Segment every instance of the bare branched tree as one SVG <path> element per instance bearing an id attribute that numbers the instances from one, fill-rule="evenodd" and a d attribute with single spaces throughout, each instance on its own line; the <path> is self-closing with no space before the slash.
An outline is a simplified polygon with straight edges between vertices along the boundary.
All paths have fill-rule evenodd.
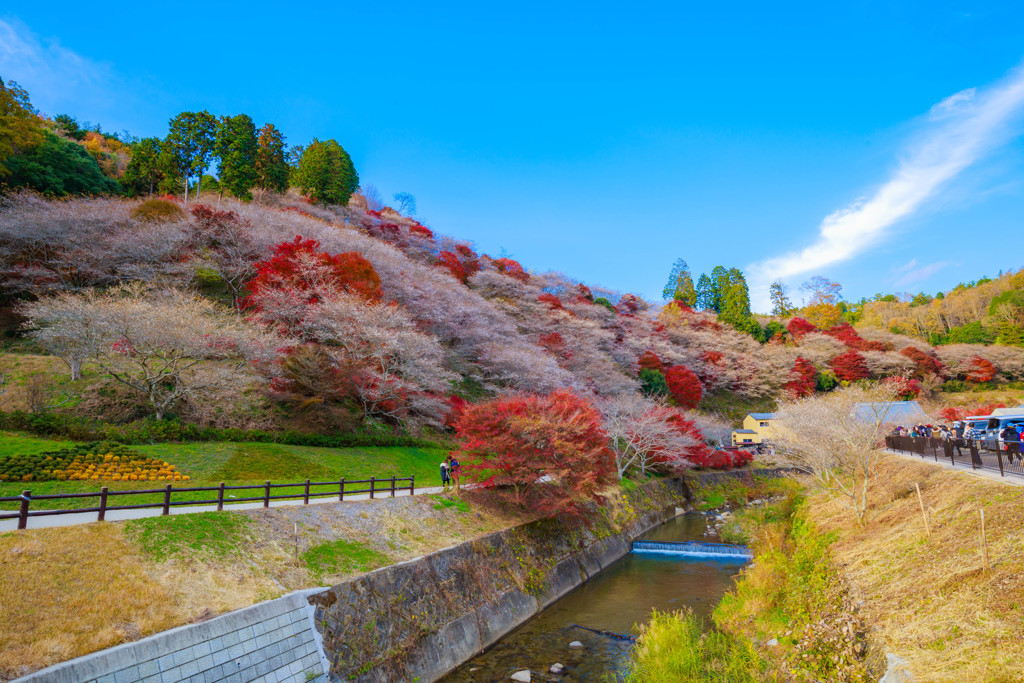
<path id="1" fill-rule="evenodd" d="M 893 389 L 884 385 L 866 386 L 854 385 L 831 393 L 820 394 L 783 404 L 776 413 L 781 435 L 782 455 L 792 464 L 806 467 L 829 495 L 852 511 L 858 524 L 863 524 L 867 507 L 868 495 L 881 455 L 878 445 L 892 421 L 889 410 L 896 397 Z"/>
<path id="2" fill-rule="evenodd" d="M 671 421 L 678 411 L 637 393 L 623 393 L 608 401 L 602 406 L 603 424 L 610 440 L 610 445 L 615 457 L 617 472 L 620 480 L 634 469 L 644 476 L 657 459 L 681 452 L 695 444 L 694 440 L 680 432 Z"/>

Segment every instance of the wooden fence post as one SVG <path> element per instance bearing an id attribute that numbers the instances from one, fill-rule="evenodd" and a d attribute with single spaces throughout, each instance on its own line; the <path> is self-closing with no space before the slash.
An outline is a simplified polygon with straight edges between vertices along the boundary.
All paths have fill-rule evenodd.
<path id="1" fill-rule="evenodd" d="M 415 485 L 414 481 L 415 475 L 410 476 L 410 496 L 415 495 L 414 489 Z"/>
<path id="2" fill-rule="evenodd" d="M 339 502 L 342 502 L 344 498 L 345 480 L 343 476 L 340 481 L 339 490 Z"/>
<path id="3" fill-rule="evenodd" d="M 983 554 L 984 565 L 986 570 L 990 569 L 989 557 L 987 547 L 987 540 L 986 536 L 984 510 L 979 508 L 981 523 L 981 539 Z"/>
<path id="4" fill-rule="evenodd" d="M 371 477 L 370 483 L 371 485 L 369 495 L 370 499 L 374 499 L 375 488 L 375 484 L 376 478 L 372 476 Z"/>
<path id="5" fill-rule="evenodd" d="M 999 468 L 1001 476 L 1005 476 L 1002 457 L 1001 456 L 1001 451 L 999 447 L 999 443 L 997 439 L 996 444 L 996 452 L 998 463 Z"/>
<path id="6" fill-rule="evenodd" d="M 102 486 L 100 493 L 100 502 L 98 514 L 98 521 L 104 521 L 107 504 L 108 492 L 108 487 Z"/>
<path id="7" fill-rule="evenodd" d="M 217 511 L 222 511 L 223 509 L 224 501 L 225 485 L 222 481 L 219 486 L 217 507 Z"/>
<path id="8" fill-rule="evenodd" d="M 395 497 L 396 476 L 392 476 L 391 481 L 391 497 Z"/>
<path id="9" fill-rule="evenodd" d="M 269 508 L 270 500 L 270 494 L 271 486 L 270 481 L 265 481 L 265 494 L 263 504 L 263 508 Z"/>
<path id="10" fill-rule="evenodd" d="M 310 485 L 310 479 L 307 478 L 305 481 L 304 496 L 303 505 L 309 505 Z"/>
<path id="11" fill-rule="evenodd" d="M 31 498 L 31 494 L 30 490 L 24 490 L 21 496 L 18 524 L 18 529 L 23 530 L 27 528 L 28 515 Z"/>
<path id="12" fill-rule="evenodd" d="M 162 515 L 169 515 L 171 498 L 172 486 L 171 484 L 167 484 L 165 490 L 164 497 L 164 501 L 162 511 Z"/>
<path id="13" fill-rule="evenodd" d="M 923 499 L 920 491 L 919 484 L 915 482 L 915 487 L 919 500 L 920 507 L 924 521 L 926 529 L 926 536 L 930 538 L 930 525 L 928 517 L 925 508 L 923 504 Z"/>

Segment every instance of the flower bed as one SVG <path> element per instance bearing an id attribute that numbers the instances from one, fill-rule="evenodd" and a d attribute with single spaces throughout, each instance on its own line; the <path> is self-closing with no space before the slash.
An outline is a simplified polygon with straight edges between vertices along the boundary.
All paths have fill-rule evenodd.
<path id="1" fill-rule="evenodd" d="M 102 442 L 94 442 L 75 446 L 57 451 L 12 456 L 0 459 L 0 482 L 65 481 L 187 481 L 191 478 L 176 470 L 175 466 L 161 460 L 148 457 L 126 446 Z"/>

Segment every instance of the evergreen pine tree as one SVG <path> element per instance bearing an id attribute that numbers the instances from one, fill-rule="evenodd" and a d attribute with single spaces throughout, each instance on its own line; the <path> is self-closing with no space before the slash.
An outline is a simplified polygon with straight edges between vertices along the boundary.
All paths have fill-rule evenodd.
<path id="1" fill-rule="evenodd" d="M 251 190 L 256 184 L 257 178 L 256 164 L 257 152 L 256 128 L 251 118 L 245 114 L 222 117 L 217 130 L 216 150 L 219 161 L 219 186 L 240 199 L 247 200 L 252 199 Z"/>

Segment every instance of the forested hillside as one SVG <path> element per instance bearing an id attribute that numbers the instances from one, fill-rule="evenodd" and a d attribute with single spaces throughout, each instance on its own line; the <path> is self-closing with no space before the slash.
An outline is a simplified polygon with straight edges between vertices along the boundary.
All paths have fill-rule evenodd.
<path id="1" fill-rule="evenodd" d="M 721 266 L 695 279 L 683 261 L 676 262 L 665 290 L 666 306 L 580 282 L 565 274 L 533 272 L 515 260 L 478 253 L 468 236 L 445 236 L 413 219 L 415 199 L 404 193 L 394 195 L 399 211 L 387 207 L 370 185 L 362 187 L 351 159 L 334 139 L 290 148 L 271 123 L 258 130 L 249 116 L 184 112 L 170 119 L 167 138 L 125 139 L 82 128 L 70 115 L 47 119 L 32 109 L 26 93 L 10 83 L 2 89 L 7 135 L 0 150 L 7 187 L 0 210 L 0 276 L 9 346 L 5 408 L 81 416 L 114 424 L 153 419 L 207 427 L 334 433 L 371 429 L 440 435 L 452 429 L 467 405 L 504 395 L 546 395 L 563 389 L 597 407 L 627 461 L 641 425 L 657 435 L 649 453 L 686 452 L 691 463 L 712 463 L 710 444 L 727 441 L 728 422 L 750 409 L 770 409 L 778 398 L 831 390 L 839 384 L 881 379 L 902 398 L 975 388 L 1016 387 L 1024 378 L 1024 349 L 1010 345 L 1020 330 L 1017 309 L 1022 277 L 1013 273 L 925 303 L 878 300 L 851 306 L 840 298 L 841 286 L 820 276 L 809 281 L 810 302 L 797 309 L 780 282 L 772 287 L 775 317 L 754 316 L 742 271 Z M 898 332 L 932 331 L 909 323 L 921 310 L 941 317 L 940 347 Z M 962 339 L 958 332 L 978 323 L 989 337 Z"/>

